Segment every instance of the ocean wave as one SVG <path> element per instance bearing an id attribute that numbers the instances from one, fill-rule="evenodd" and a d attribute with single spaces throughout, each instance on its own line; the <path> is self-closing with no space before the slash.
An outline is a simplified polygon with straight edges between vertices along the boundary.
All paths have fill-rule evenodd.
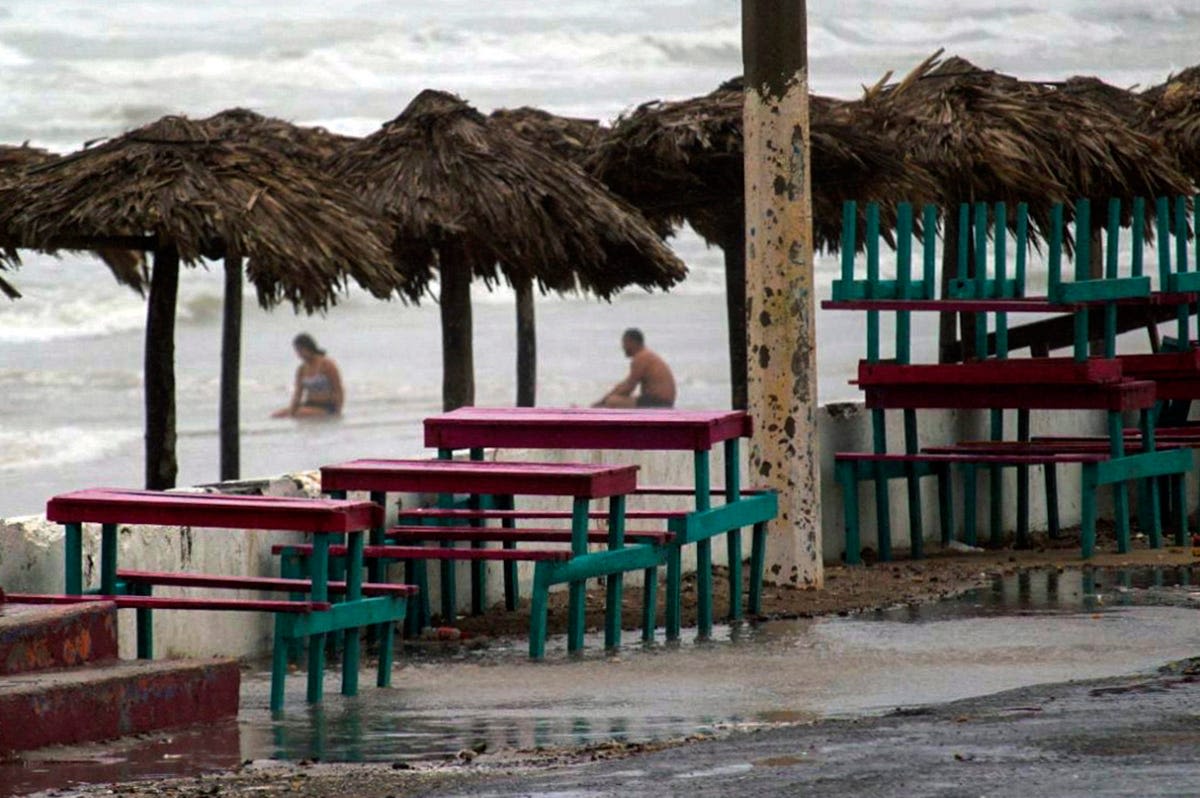
<path id="1" fill-rule="evenodd" d="M 129 443 L 138 439 L 139 434 L 128 430 L 100 429 L 88 429 L 69 426 L 44 429 L 17 431 L 0 430 L 0 472 L 22 471 L 94 461 L 113 454 Z"/>

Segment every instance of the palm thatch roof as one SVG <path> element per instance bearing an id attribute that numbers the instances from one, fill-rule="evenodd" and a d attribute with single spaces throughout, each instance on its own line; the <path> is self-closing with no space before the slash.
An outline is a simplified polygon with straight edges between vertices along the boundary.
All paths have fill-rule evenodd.
<path id="1" fill-rule="evenodd" d="M 18 182 L 0 189 L 0 227 L 17 246 L 47 251 L 105 246 L 152 248 L 174 247 L 183 262 L 193 265 L 206 258 L 219 258 L 232 250 L 246 259 L 248 275 L 264 307 L 285 300 L 311 311 L 333 304 L 348 275 L 378 298 L 398 292 L 416 298 L 423 286 L 419 275 L 399 273 L 391 262 L 387 227 L 334 182 L 274 149 L 251 141 L 217 137 L 204 125 L 182 117 L 169 116 L 119 137 L 28 170 Z"/>
<path id="2" fill-rule="evenodd" d="M 1168 78 L 1164 83 L 1146 90 L 1140 97 L 1149 105 L 1147 126 L 1158 132 L 1179 160 L 1185 172 L 1196 182 L 1200 184 L 1200 66 L 1193 66 Z"/>
<path id="3" fill-rule="evenodd" d="M 577 164 L 583 164 L 603 139 L 606 130 L 597 120 L 557 116 L 543 110 L 526 106 L 513 109 L 496 109 L 488 118 L 507 127 L 530 143 L 547 148 L 559 156 Z"/>
<path id="4" fill-rule="evenodd" d="M 668 287 L 684 277 L 685 267 L 658 238 L 636 210 L 611 194 L 577 167 L 516 135 L 506 126 L 493 123 L 461 99 L 445 92 L 426 90 L 416 96 L 398 117 L 333 158 L 329 166 L 335 174 L 356 185 L 371 207 L 389 217 L 396 229 L 396 251 L 400 260 L 433 269 L 442 250 L 465 260 L 477 277 L 490 281 L 504 277 L 534 280 L 542 290 L 567 291 L 582 289 L 606 298 L 624 286 Z"/>
<path id="5" fill-rule="evenodd" d="M 222 137 L 234 141 L 247 137 L 257 138 L 258 142 L 268 144 L 288 157 L 318 168 L 343 148 L 357 140 L 353 137 L 334 133 L 322 127 L 301 126 L 279 119 L 266 116 L 245 108 L 230 108 L 201 121 L 217 137 Z"/>
<path id="6" fill-rule="evenodd" d="M 1057 88 L 1065 94 L 1080 97 L 1087 101 L 1101 106 L 1124 121 L 1128 125 L 1148 133 L 1154 132 L 1143 128 L 1149 112 L 1149 103 L 1144 97 L 1132 88 L 1124 88 L 1110 84 L 1094 76 L 1073 76 L 1060 83 L 1048 83 L 1043 85 Z"/>
<path id="7" fill-rule="evenodd" d="M 1048 223 L 1051 204 L 1058 202 L 1071 203 L 1081 196 L 1095 199 L 1145 197 L 1187 193 L 1190 184 L 1162 143 L 1129 125 L 1105 103 L 1090 99 L 1086 92 L 1026 81 L 978 67 L 959 57 L 942 59 L 940 50 L 895 84 L 887 84 L 888 76 L 866 91 L 861 104 L 879 127 L 907 147 L 913 156 L 937 176 L 951 201 L 1029 202 L 1031 215 L 1043 230 Z"/>
<path id="8" fill-rule="evenodd" d="M 646 103 L 617 121 L 588 164 L 594 174 L 656 221 L 670 226 L 686 220 L 711 243 L 724 243 L 739 235 L 743 222 L 743 83 L 739 76 L 706 95 L 682 101 Z M 815 245 L 835 250 L 840 241 L 843 200 L 898 202 L 932 200 L 937 189 L 923 168 L 907 160 L 898 146 L 859 123 L 850 104 L 815 95 L 810 98 L 810 129 Z"/>

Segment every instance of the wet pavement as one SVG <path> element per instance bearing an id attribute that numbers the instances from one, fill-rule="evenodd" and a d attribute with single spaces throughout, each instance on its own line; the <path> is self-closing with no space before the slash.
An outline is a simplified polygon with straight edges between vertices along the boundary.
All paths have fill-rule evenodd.
<path id="1" fill-rule="evenodd" d="M 403 657 L 390 690 L 377 690 L 366 671 L 358 698 L 338 696 L 339 674 L 329 673 L 326 703 L 317 709 L 303 704 L 303 678 L 290 679 L 284 718 L 274 720 L 267 710 L 268 674 L 245 673 L 238 726 L 211 730 L 197 749 L 188 732 L 126 744 L 58 753 L 72 763 L 68 770 L 51 750 L 18 766 L 0 764 L 0 796 L 69 783 L 154 776 L 227 766 L 243 759 L 385 762 L 450 757 L 460 751 L 586 746 L 610 740 L 648 741 L 715 732 L 779 733 L 775 726 L 821 720 L 871 717 L 883 724 L 895 709 L 942 704 L 1035 685 L 1153 673 L 1163 663 L 1200 654 L 1199 573 L 1180 568 L 1117 573 L 1067 570 L 1018 574 L 953 600 L 854 616 L 775 621 L 720 628 L 712 641 L 643 646 L 627 643 L 618 656 L 606 656 L 592 637 L 582 659 L 568 659 L 559 638 L 544 663 L 529 663 L 520 640 L 494 642 L 484 649 L 416 650 Z M 728 761 L 677 778 L 699 784 L 747 778 L 763 766 L 750 761 Z M 789 768 L 811 760 L 779 761 Z"/>

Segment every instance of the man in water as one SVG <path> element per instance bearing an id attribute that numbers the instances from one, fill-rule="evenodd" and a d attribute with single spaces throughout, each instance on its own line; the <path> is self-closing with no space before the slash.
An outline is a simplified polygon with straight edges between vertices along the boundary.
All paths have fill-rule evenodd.
<path id="1" fill-rule="evenodd" d="M 625 355 L 631 359 L 631 368 L 628 376 L 592 407 L 611 408 L 673 408 L 676 398 L 676 386 L 672 372 L 660 356 L 645 346 L 643 333 L 639 329 L 631 328 L 624 332 L 621 341 Z M 634 392 L 640 385 L 640 393 L 634 397 Z"/>

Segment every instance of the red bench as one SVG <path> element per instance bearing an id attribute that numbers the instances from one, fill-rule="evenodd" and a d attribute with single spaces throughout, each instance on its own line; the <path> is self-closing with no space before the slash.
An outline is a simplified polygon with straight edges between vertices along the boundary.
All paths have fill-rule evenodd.
<path id="1" fill-rule="evenodd" d="M 387 536 L 394 539 L 419 540 L 518 542 L 547 542 L 570 543 L 572 539 L 572 530 L 559 528 L 510 528 L 399 526 L 387 530 Z M 674 539 L 674 533 L 663 530 L 625 530 L 625 539 L 652 542 L 660 546 Z M 589 544 L 607 544 L 608 532 L 604 530 L 592 530 L 587 533 Z"/>
<path id="2" fill-rule="evenodd" d="M 338 631 L 344 638 L 343 694 L 357 693 L 360 627 L 379 626 L 383 631 L 378 680 L 381 686 L 390 683 L 393 622 L 404 619 L 406 602 L 413 589 L 373 586 L 369 595 L 362 590 L 361 567 L 364 531 L 383 525 L 383 509 L 372 502 L 106 489 L 93 489 L 55 496 L 47 503 L 47 518 L 65 525 L 65 601 L 86 600 L 82 578 L 82 524 L 101 523 L 100 596 L 115 596 L 118 606 L 138 609 L 138 656 L 148 658 L 152 651 L 152 609 L 195 609 L 265 611 L 275 612 L 275 644 L 273 653 L 271 709 L 282 709 L 287 666 L 285 649 L 290 641 L 309 638 L 308 700 L 320 701 L 323 691 L 325 634 Z M 310 579 L 299 583 L 283 583 L 255 578 L 204 574 L 164 574 L 126 570 L 124 584 L 118 573 L 117 524 L 164 525 L 169 527 L 284 530 L 311 534 L 314 566 Z M 184 586 L 305 592 L 308 601 L 290 602 L 212 598 L 177 598 L 148 596 L 153 583 Z M 344 537 L 350 558 L 359 565 L 339 590 L 346 599 L 331 608 L 326 566 L 331 538 Z M 133 595 L 119 595 L 125 585 Z"/>

